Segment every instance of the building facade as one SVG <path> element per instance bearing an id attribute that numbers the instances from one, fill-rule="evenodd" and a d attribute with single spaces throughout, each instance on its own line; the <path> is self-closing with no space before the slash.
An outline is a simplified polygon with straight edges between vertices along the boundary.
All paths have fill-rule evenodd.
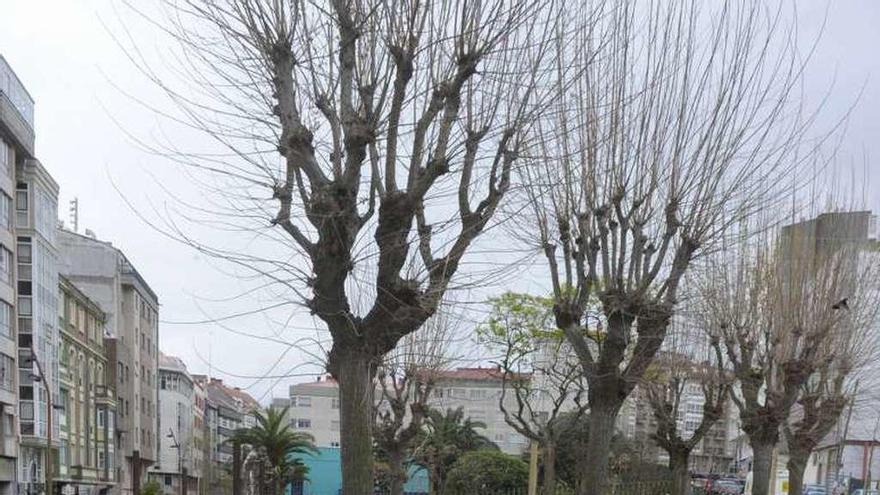
<path id="1" fill-rule="evenodd" d="M 116 452 L 117 482 L 114 493 L 138 494 L 146 478 L 147 469 L 157 461 L 161 437 L 158 410 L 158 298 L 127 257 L 110 243 L 64 230 L 58 230 L 60 271 L 106 312 L 105 343 L 108 354 L 108 381 L 115 386 L 117 410 Z"/>
<path id="2" fill-rule="evenodd" d="M 59 332 L 57 327 L 58 317 L 58 254 L 56 240 L 58 186 L 40 162 L 33 158 L 17 163 L 15 208 L 17 292 L 16 310 L 17 314 L 19 363 L 19 426 L 21 437 L 21 448 L 19 458 L 19 489 L 33 489 L 45 483 L 47 444 L 56 450 L 59 432 L 58 411 L 50 402 L 59 396 L 58 367 Z"/>
<path id="3" fill-rule="evenodd" d="M 10 495 L 17 492 L 17 466 L 19 457 L 18 346 L 17 317 L 15 310 L 16 296 L 15 252 L 16 248 L 15 225 L 18 216 L 14 201 L 16 194 L 16 169 L 26 161 L 34 159 L 34 102 L 4 57 L 0 54 L 0 495 Z"/>
<path id="4" fill-rule="evenodd" d="M 159 361 L 159 416 L 162 427 L 158 461 L 149 470 L 150 478 L 159 483 L 165 494 L 198 493 L 198 481 L 201 477 L 201 458 L 197 436 L 201 436 L 199 431 L 200 425 L 196 423 L 196 386 L 185 365 L 179 358 L 160 354 Z"/>
<path id="5" fill-rule="evenodd" d="M 502 378 L 496 368 L 460 368 L 439 373 L 429 405 L 440 410 L 463 408 L 465 416 L 484 423 L 486 427 L 481 433 L 496 444 L 504 452 L 515 455 L 521 454 L 528 446 L 528 440 L 508 425 L 499 406 L 499 400 L 502 394 Z M 340 432 L 338 383 L 330 377 L 320 377 L 317 381 L 291 385 L 289 399 L 273 400 L 273 407 L 288 407 L 289 423 L 293 428 L 312 435 L 318 447 L 338 448 L 340 444 Z M 515 397 L 508 393 L 505 399 L 511 411 L 515 408 Z"/>
<path id="6" fill-rule="evenodd" d="M 236 429 L 251 427 L 256 424 L 256 413 L 260 407 L 257 401 L 241 389 L 224 384 L 222 380 L 201 375 L 193 375 L 196 387 L 201 387 L 205 394 L 203 440 L 204 438 L 202 478 L 202 492 L 214 495 L 231 494 L 232 488 L 233 447 L 230 441 Z"/>
<path id="7" fill-rule="evenodd" d="M 58 326 L 61 337 L 59 357 L 59 434 L 58 466 L 55 475 L 56 493 L 96 494 L 115 485 L 115 423 L 116 405 L 114 389 L 107 381 L 108 360 L 104 344 L 104 322 L 106 317 L 101 308 L 65 278 L 60 276 Z"/>

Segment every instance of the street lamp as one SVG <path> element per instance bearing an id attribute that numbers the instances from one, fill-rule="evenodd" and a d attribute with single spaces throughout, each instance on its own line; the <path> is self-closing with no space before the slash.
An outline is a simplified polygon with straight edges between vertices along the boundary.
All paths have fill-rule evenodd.
<path id="1" fill-rule="evenodd" d="M 30 375 L 33 381 L 42 383 L 46 392 L 47 402 L 47 442 L 45 479 L 46 477 L 46 487 L 45 491 L 46 495 L 52 495 L 53 487 L 53 472 L 52 449 L 53 419 L 53 406 L 51 390 L 48 381 L 45 377 L 41 364 L 32 345 L 31 347 L 31 359 L 36 363 L 38 375 Z"/>
<path id="2" fill-rule="evenodd" d="M 187 491 L 186 487 L 187 481 L 187 470 L 183 464 L 183 450 L 172 429 L 169 427 L 169 433 L 165 437 L 172 439 L 173 443 L 171 445 L 171 449 L 177 449 L 178 453 L 178 472 L 181 478 L 181 495 L 186 495 Z"/>

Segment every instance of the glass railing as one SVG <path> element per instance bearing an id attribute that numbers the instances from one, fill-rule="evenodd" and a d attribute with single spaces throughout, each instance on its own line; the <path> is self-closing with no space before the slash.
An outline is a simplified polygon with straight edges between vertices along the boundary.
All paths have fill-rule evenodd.
<path id="1" fill-rule="evenodd" d="M 0 93 L 4 94 L 33 131 L 34 126 L 34 101 L 16 75 L 3 56 L 0 54 Z"/>

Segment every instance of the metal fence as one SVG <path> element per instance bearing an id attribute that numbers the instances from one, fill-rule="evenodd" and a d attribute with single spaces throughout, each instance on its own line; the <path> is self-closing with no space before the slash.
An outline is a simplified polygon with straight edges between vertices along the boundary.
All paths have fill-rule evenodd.
<path id="1" fill-rule="evenodd" d="M 640 482 L 614 483 L 610 487 L 609 495 L 670 495 L 673 487 L 670 481 L 642 481 Z M 452 493 L 443 495 L 528 495 L 528 491 L 526 487 L 502 491 L 491 491 L 483 490 L 478 487 L 474 487 L 473 491 L 466 493 Z M 575 491 L 566 487 L 561 487 L 556 490 L 555 495 L 576 495 Z M 406 495 L 426 495 L 428 494 L 410 493 Z M 374 495 L 387 495 L 376 491 Z M 538 493 L 542 493 L 539 488 Z"/>

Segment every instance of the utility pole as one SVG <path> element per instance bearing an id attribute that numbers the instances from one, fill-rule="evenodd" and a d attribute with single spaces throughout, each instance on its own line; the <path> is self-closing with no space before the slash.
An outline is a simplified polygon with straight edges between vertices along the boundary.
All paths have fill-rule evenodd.
<path id="1" fill-rule="evenodd" d="M 38 375 L 32 379 L 42 382 L 47 396 L 47 434 L 46 457 L 45 479 L 46 487 L 45 491 L 46 495 L 52 495 L 54 482 L 53 475 L 52 445 L 53 425 L 53 406 L 51 390 L 50 386 L 43 372 L 43 370 L 34 348 L 31 345 L 31 356 L 37 367 Z"/>
<path id="2" fill-rule="evenodd" d="M 167 437 L 172 439 L 173 442 L 170 447 L 178 450 L 178 471 L 181 481 L 180 495 L 187 495 L 187 469 L 183 465 L 183 457 L 182 448 L 172 429 L 169 428 L 169 433 Z"/>

